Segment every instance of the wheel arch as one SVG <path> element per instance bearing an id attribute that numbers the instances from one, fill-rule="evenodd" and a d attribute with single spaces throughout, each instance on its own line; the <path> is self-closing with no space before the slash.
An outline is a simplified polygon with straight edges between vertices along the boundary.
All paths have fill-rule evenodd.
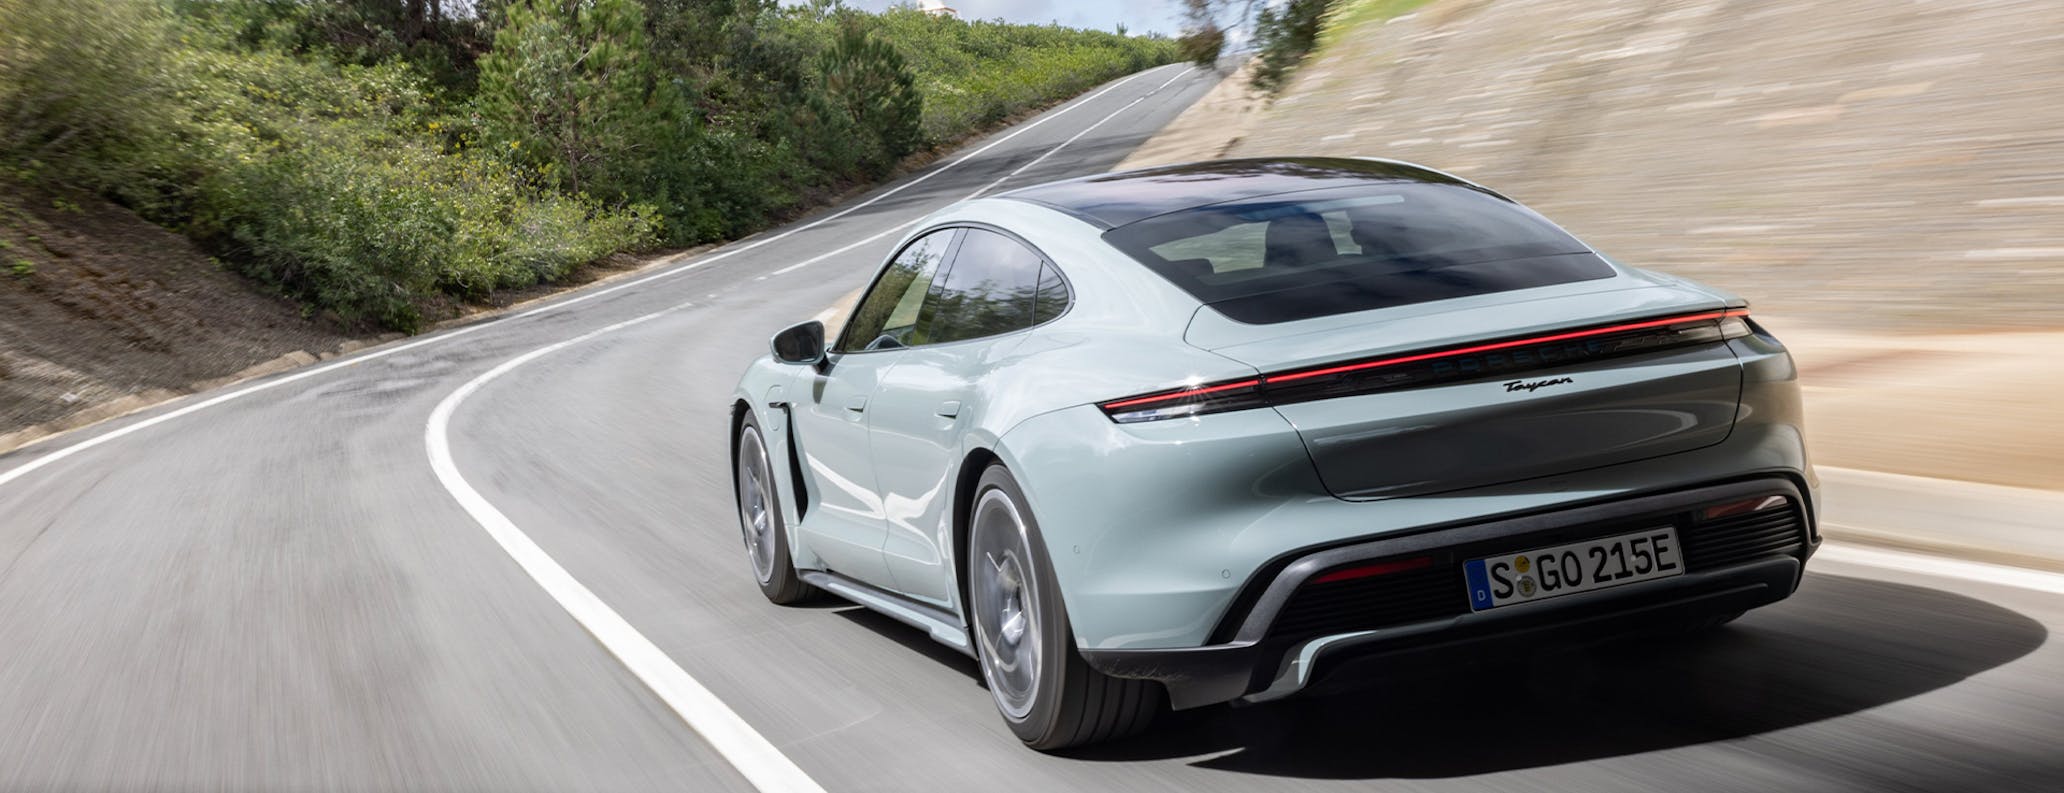
<path id="1" fill-rule="evenodd" d="M 755 410 L 750 400 L 745 395 L 736 395 L 732 402 L 729 423 L 728 455 L 734 492 L 738 485 L 738 460 L 741 431 L 748 415 L 752 416 L 762 435 L 762 442 L 770 455 L 777 458 L 770 461 L 780 497 L 778 502 L 789 530 L 792 549 L 800 547 L 795 528 L 808 511 L 808 499 L 800 459 L 793 434 L 793 421 L 784 416 L 777 427 L 770 427 L 769 417 Z"/>
<path id="2" fill-rule="evenodd" d="M 737 486 L 739 448 L 741 432 L 746 416 L 751 410 L 750 404 L 742 397 L 736 397 L 731 407 L 728 431 L 729 458 L 734 488 Z"/>
<path id="3" fill-rule="evenodd" d="M 1006 464 L 1001 456 L 988 447 L 978 446 L 969 450 L 962 459 L 956 473 L 953 491 L 951 536 L 952 542 L 950 561 L 953 569 L 958 603 L 956 609 L 964 627 L 972 628 L 968 605 L 968 579 L 965 560 L 970 529 L 969 514 L 973 505 L 975 488 L 982 475 L 991 465 Z"/>

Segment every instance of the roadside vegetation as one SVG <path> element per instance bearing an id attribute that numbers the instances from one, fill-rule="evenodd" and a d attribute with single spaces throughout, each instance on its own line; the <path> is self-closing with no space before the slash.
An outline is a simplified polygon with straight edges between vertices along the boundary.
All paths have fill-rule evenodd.
<path id="1" fill-rule="evenodd" d="M 1266 6 L 1260 9 L 1255 20 L 1256 63 L 1251 80 L 1254 88 L 1272 94 L 1281 90 L 1291 75 L 1315 47 L 1326 15 L 1336 7 L 1351 4 L 1332 0 L 1289 0 L 1279 6 Z"/>
<path id="2" fill-rule="evenodd" d="M 610 253 L 736 238 L 894 170 L 905 159 L 1117 76 L 1178 58 L 1174 41 L 1054 27 L 964 21 L 902 9 L 874 15 L 823 2 L 784 9 L 762 0 L 0 0 L 0 181 L 53 195 L 74 191 L 102 195 L 187 236 L 228 265 L 348 324 L 414 331 L 449 303 L 558 279 Z"/>
<path id="3" fill-rule="evenodd" d="M 1204 66 L 1216 66 L 1228 39 L 1220 20 L 1236 18 L 1235 26 L 1251 30 L 1251 87 L 1270 96 L 1281 91 L 1299 66 L 1315 50 L 1330 44 L 1337 31 L 1354 29 L 1366 21 L 1378 21 L 1405 14 L 1425 4 L 1428 0 L 1285 0 L 1277 3 L 1260 0 L 1182 0 L 1182 31 L 1177 43 L 1183 59 Z"/>

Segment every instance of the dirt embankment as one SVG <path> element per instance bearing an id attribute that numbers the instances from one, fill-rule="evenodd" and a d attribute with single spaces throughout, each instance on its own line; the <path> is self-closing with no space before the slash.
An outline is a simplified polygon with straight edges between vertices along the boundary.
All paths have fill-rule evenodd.
<path id="1" fill-rule="evenodd" d="M 1272 104 L 1229 81 L 1141 149 L 1127 167 L 1218 157 L 1282 155 L 1379 156 L 1419 162 L 1477 179 L 1532 205 L 1618 258 L 1737 290 L 1800 353 L 1815 451 L 1821 464 L 2064 490 L 2064 362 L 2064 101 L 2064 5 L 2050 0 L 1907 2 L 1859 0 L 1434 0 L 1415 13 L 1328 30 L 1325 44 Z"/>
<path id="2" fill-rule="evenodd" d="M 86 423 L 176 395 L 349 348 L 354 339 L 339 328 L 302 316 L 300 307 L 222 268 L 183 238 L 149 223 L 118 206 L 85 196 L 47 196 L 1 186 L 6 194 L 0 198 L 0 452 L 56 428 Z"/>
<path id="3" fill-rule="evenodd" d="M 0 454 L 45 437 L 145 408 L 169 399 L 307 365 L 401 338 L 403 334 L 349 327 L 331 318 L 308 315 L 305 307 L 221 266 L 184 238 L 101 199 L 80 195 L 53 197 L 0 184 Z M 432 328 L 468 322 L 582 286 L 627 277 L 712 246 L 644 256 L 615 254 L 580 268 L 560 282 L 498 292 L 477 303 L 444 302 L 426 307 L 433 316 L 445 317 Z"/>

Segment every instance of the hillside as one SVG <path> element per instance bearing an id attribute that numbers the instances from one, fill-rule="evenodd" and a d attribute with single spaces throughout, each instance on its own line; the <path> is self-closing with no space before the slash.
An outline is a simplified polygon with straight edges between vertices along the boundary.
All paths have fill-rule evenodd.
<path id="1" fill-rule="evenodd" d="M 96 416 L 171 395 L 300 350 L 331 351 L 351 340 L 331 324 L 308 319 L 294 302 L 259 290 L 245 279 L 222 268 L 185 239 L 142 220 L 127 210 L 91 197 L 52 198 L 10 189 L 0 203 L 0 452 L 11 446 L 9 432 L 97 407 Z"/>
<path id="2" fill-rule="evenodd" d="M 1343 1 L 1321 46 L 1272 105 L 1258 112 L 1237 103 L 1213 115 L 1209 98 L 1167 134 L 1203 133 L 1218 144 L 1157 151 L 1151 143 L 1131 165 L 1193 157 L 1284 154 L 1380 156 L 1419 162 L 1474 178 L 1534 206 L 1616 258 L 1727 285 L 1749 296 L 1760 310 L 1841 328 L 1967 329 L 2049 327 L 2064 319 L 2064 135 L 2063 6 L 2049 2 L 1886 3 L 1869 0 L 1438 0 L 1394 20 L 1357 12 L 1392 0 Z"/>
<path id="3" fill-rule="evenodd" d="M 840 6 L 697 0 L 598 0 L 582 3 L 435 4 L 322 0 L 285 3 L 139 3 L 128 0 L 9 0 L 0 6 L 0 263 L 0 453 L 37 435 L 236 378 L 304 362 L 383 331 L 414 333 L 459 315 L 564 288 L 632 264 L 631 254 L 689 248 L 745 237 L 916 167 L 968 138 L 1115 78 L 1177 57 L 1169 39 L 1044 25 L 962 20 L 898 8 L 874 14 Z"/>

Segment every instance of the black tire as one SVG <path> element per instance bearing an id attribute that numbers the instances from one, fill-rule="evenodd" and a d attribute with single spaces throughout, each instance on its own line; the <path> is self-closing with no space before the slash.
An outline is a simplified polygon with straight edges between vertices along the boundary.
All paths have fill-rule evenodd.
<path id="1" fill-rule="evenodd" d="M 734 458 L 734 491 L 748 563 L 763 593 L 771 603 L 786 605 L 804 602 L 816 596 L 820 590 L 801 580 L 794 567 L 781 506 L 779 487 L 759 429 L 752 415 L 747 412 L 740 425 Z M 769 522 L 764 531 L 756 531 L 755 513 Z M 758 556 L 760 545 L 755 545 L 756 534 L 768 555 L 764 560 Z M 760 510 L 756 513 L 749 508 L 748 501 L 758 497 Z"/>
<path id="2" fill-rule="evenodd" d="M 968 574 L 969 615 L 984 682 L 1009 728 L 1030 748 L 1047 752 L 1135 735 L 1149 726 L 1163 706 L 1164 692 L 1157 682 L 1109 677 L 1088 666 L 1079 653 L 1043 540 L 1027 499 L 1007 468 L 992 464 L 979 479 L 968 517 L 970 531 L 964 563 Z M 1021 603 L 1016 614 L 1031 614 L 1032 629 L 1020 628 L 1016 645 L 1007 640 L 1002 615 L 1011 614 L 1010 602 Z M 1013 668 L 1022 662 L 1022 636 L 1034 632 L 1038 638 L 1038 651 L 1035 672 L 1019 673 Z M 976 600 L 990 579 L 1008 580 L 1018 584 L 1014 594 Z M 1002 509 L 994 502 L 999 497 L 1009 504 L 1022 531 L 1010 532 L 1006 521 L 984 512 Z M 1007 547 L 1006 536 L 1031 569 L 1027 571 Z M 994 574 L 975 568 L 988 565 Z M 1029 599 L 1031 609 L 1021 607 Z"/>

